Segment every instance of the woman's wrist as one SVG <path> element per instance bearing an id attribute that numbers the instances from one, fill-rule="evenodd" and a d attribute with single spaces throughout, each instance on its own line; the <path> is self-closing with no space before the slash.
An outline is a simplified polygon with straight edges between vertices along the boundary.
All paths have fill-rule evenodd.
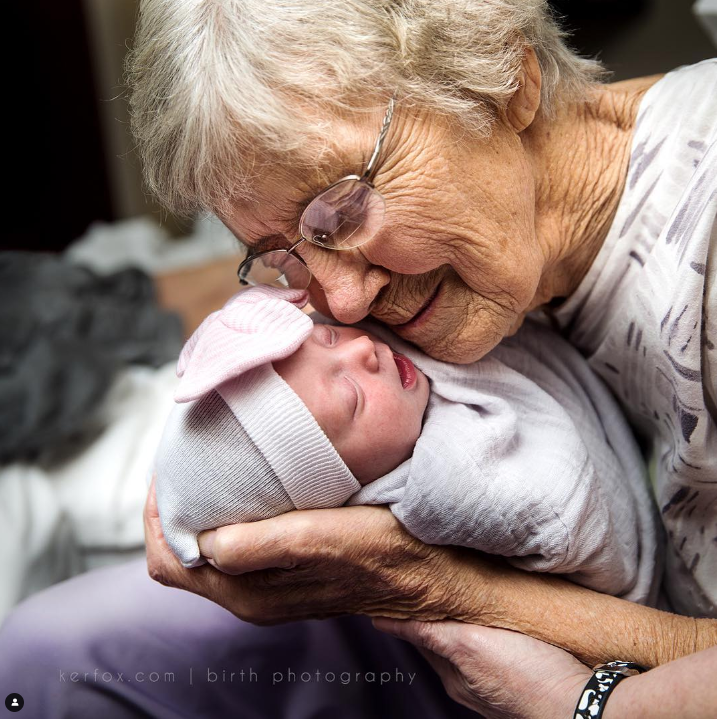
<path id="1" fill-rule="evenodd" d="M 604 719 L 607 704 L 617 687 L 628 678 L 636 676 L 647 670 L 639 664 L 616 660 L 595 666 L 581 692 L 573 713 L 576 719 Z"/>
<path id="2" fill-rule="evenodd" d="M 574 719 L 576 707 L 584 691 L 586 685 L 592 676 L 592 671 L 586 665 L 584 673 L 578 673 L 566 679 L 563 683 L 561 690 L 564 697 L 564 707 L 556 717 L 565 717 L 565 719 Z"/>
<path id="3" fill-rule="evenodd" d="M 633 688 L 635 680 L 639 680 L 640 676 L 628 677 L 618 684 L 613 690 L 603 712 L 601 719 L 621 719 L 632 714 L 630 697 L 633 695 Z"/>
<path id="4" fill-rule="evenodd" d="M 673 662 L 655 668 L 643 674 L 626 679 L 615 688 L 606 707 L 602 719 L 620 719 L 627 717 L 658 719 L 671 719 L 678 716 L 682 719 L 702 719 L 707 716 L 712 716 L 717 705 L 717 688 L 713 680 L 717 673 L 717 645 L 707 649 L 691 654 Z"/>

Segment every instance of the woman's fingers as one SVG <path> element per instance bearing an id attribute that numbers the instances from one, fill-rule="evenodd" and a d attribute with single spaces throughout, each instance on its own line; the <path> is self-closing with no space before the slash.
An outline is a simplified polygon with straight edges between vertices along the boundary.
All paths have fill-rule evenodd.
<path id="1" fill-rule="evenodd" d="M 149 574 L 154 580 L 166 585 L 170 585 L 171 567 L 175 558 L 166 544 L 160 522 L 156 497 L 154 476 L 149 488 L 144 510 L 144 529 L 148 568 Z"/>
<path id="2" fill-rule="evenodd" d="M 353 549 L 356 543 L 353 528 L 356 522 L 369 522 L 361 525 L 366 537 L 380 538 L 390 531 L 395 521 L 388 512 L 374 508 L 349 507 L 345 508 L 295 511 L 266 520 L 226 526 L 199 534 L 199 545 L 202 556 L 212 560 L 213 565 L 227 574 L 239 574 L 266 569 L 291 569 L 300 565 L 331 562 L 335 558 L 332 553 Z M 366 551 L 372 550 L 369 544 Z"/>
<path id="3" fill-rule="evenodd" d="M 314 550 L 319 544 L 318 538 L 322 525 L 320 518 L 311 517 L 312 511 L 287 514 L 261 521 L 224 526 L 198 535 L 201 555 L 210 560 L 215 567 L 225 573 L 236 575 L 259 570 L 276 568 L 287 569 L 297 565 L 299 557 L 309 557 L 314 555 Z"/>
<path id="4" fill-rule="evenodd" d="M 144 511 L 144 525 L 148 572 L 152 579 L 166 586 L 182 588 L 210 598 L 217 592 L 217 578 L 213 578 L 206 570 L 211 568 L 203 567 L 187 570 L 169 548 L 164 537 L 157 507 L 154 477 L 149 489 Z M 218 575 L 213 569 L 212 574 Z"/>
<path id="5" fill-rule="evenodd" d="M 203 533 L 199 539 L 201 554 L 213 564 L 191 569 L 184 568 L 168 547 L 162 532 L 152 486 L 145 506 L 145 521 L 149 576 L 163 584 L 191 591 L 211 599 L 242 618 L 257 624 L 271 624 L 303 618 L 317 618 L 348 613 L 441 619 L 452 612 L 452 604 L 460 600 L 453 563 L 464 566 L 453 548 L 427 546 L 407 533 L 386 507 L 343 507 L 335 509 L 303 510 L 256 522 L 226 526 Z M 471 583 L 471 598 L 475 603 L 477 588 Z"/>
<path id="6" fill-rule="evenodd" d="M 509 712 L 503 713 L 502 702 L 496 699 L 489 677 L 482 675 L 470 662 L 470 656 L 465 653 L 461 630 L 471 632 L 482 628 L 451 621 L 426 622 L 411 620 L 392 620 L 382 618 L 373 620 L 374 626 L 378 629 L 409 642 L 413 643 L 439 676 L 448 695 L 455 701 L 477 712 L 488 719 L 507 719 L 514 716 Z M 492 706 L 493 700 L 499 706 Z"/>
<path id="7" fill-rule="evenodd" d="M 412 643 L 416 646 L 443 658 L 451 659 L 459 644 L 460 635 L 458 630 L 467 625 L 458 622 L 445 620 L 444 621 L 428 622 L 413 620 L 392 619 L 381 617 L 373 618 L 373 624 L 376 629 Z"/>
<path id="8" fill-rule="evenodd" d="M 200 553 L 215 567 L 226 574 L 235 575 L 271 568 L 288 568 L 292 566 L 290 539 L 292 524 L 281 521 L 286 514 L 280 517 L 251 523 L 230 525 L 200 533 L 198 540 Z"/>
<path id="9" fill-rule="evenodd" d="M 374 627 L 415 644 L 439 675 L 449 695 L 455 700 L 480 713 L 488 719 L 534 719 L 557 716 L 569 716 L 577 701 L 581 689 L 592 672 L 565 651 L 518 633 L 507 630 L 450 621 L 425 622 L 382 619 L 374 619 Z"/>
<path id="10" fill-rule="evenodd" d="M 153 475 L 148 491 L 147 498 L 145 504 L 144 511 L 145 529 L 147 529 L 148 522 L 159 519 L 158 507 L 157 505 L 156 494 L 155 475 Z"/>

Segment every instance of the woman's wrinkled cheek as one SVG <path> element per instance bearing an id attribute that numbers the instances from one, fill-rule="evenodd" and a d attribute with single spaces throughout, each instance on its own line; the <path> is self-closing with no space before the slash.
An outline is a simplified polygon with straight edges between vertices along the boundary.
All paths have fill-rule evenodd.
<path id="1" fill-rule="evenodd" d="M 449 274 L 446 278 L 446 289 L 445 296 L 430 325 L 421 336 L 414 339 L 415 343 L 428 354 L 436 359 L 459 364 L 466 364 L 479 360 L 493 349 L 507 333 L 508 329 L 516 317 L 503 307 L 473 291 L 464 284 L 457 275 Z"/>
<path id="2" fill-rule="evenodd" d="M 387 217 L 381 230 L 367 247 L 363 249 L 363 253 L 369 261 L 398 274 L 409 275 L 425 274 L 448 262 L 445 226 L 434 218 L 422 217 L 410 207 L 394 207 L 391 217 Z"/>
<path id="3" fill-rule="evenodd" d="M 371 313 L 373 317 L 389 325 L 400 325 L 412 318 L 416 312 L 431 294 L 445 273 L 446 266 L 420 274 L 398 274 L 392 273 L 391 281 L 378 298 Z"/>
<path id="4" fill-rule="evenodd" d="M 472 291 L 475 305 L 490 316 L 490 324 L 500 328 L 503 336 L 515 331 L 519 328 L 518 318 L 524 314 L 534 302 L 540 281 L 543 263 L 530 252 L 517 251 L 511 248 L 504 253 L 498 252 L 482 257 L 476 254 L 455 265 L 466 286 Z"/>
<path id="5" fill-rule="evenodd" d="M 400 274 L 423 274 L 449 262 L 453 253 L 451 240 L 471 227 L 474 209 L 451 179 L 446 167 L 446 158 L 436 149 L 442 146 L 440 141 L 421 146 L 415 137 L 411 137 L 411 145 L 415 151 L 412 162 L 401 168 L 401 172 L 383 188 L 386 205 L 386 214 L 383 226 L 366 251 L 372 261 Z"/>

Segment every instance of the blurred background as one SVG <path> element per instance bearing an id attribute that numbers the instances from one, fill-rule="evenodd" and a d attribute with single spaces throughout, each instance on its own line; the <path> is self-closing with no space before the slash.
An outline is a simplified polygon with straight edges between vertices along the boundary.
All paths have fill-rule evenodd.
<path id="1" fill-rule="evenodd" d="M 180 220 L 162 211 L 143 191 L 140 168 L 129 134 L 122 63 L 133 34 L 138 0 L 30 0 L 6 6 L 5 34 L 14 52 L 5 75 L 7 131 L 4 161 L 10 193 L 0 251 L 0 525 L 0 543 L 7 557 L 0 586 L 0 619 L 21 598 L 79 572 L 143 555 L 142 511 L 149 467 L 172 401 L 175 362 L 183 340 L 208 312 L 218 308 L 236 289 L 237 245 L 216 219 Z M 586 55 L 599 57 L 617 80 L 664 72 L 717 54 L 717 0 L 600 0 L 553 0 L 552 4 L 572 33 L 572 45 Z"/>

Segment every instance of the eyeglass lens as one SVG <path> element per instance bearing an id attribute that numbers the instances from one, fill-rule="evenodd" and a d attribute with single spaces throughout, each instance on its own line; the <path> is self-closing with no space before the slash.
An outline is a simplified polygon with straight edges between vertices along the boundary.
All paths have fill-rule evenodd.
<path id="1" fill-rule="evenodd" d="M 311 281 L 311 274 L 306 266 L 298 259 L 285 251 L 275 251 L 257 257 L 243 266 L 240 275 L 241 284 L 250 285 L 266 284 L 278 287 L 288 287 L 294 289 L 307 289 Z"/>
<path id="2" fill-rule="evenodd" d="M 385 203 L 382 196 L 366 182 L 355 179 L 345 179 L 328 188 L 315 197 L 305 210 L 301 219 L 300 228 L 301 236 L 316 244 L 332 249 L 350 249 L 362 245 L 374 236 L 383 223 L 385 214 Z"/>
<path id="3" fill-rule="evenodd" d="M 300 222 L 300 231 L 302 238 L 329 249 L 342 250 L 355 248 L 370 240 L 378 231 L 383 223 L 385 214 L 385 202 L 382 196 L 366 182 L 358 179 L 347 178 L 328 188 L 315 197 L 305 209 Z M 250 285 L 266 284 L 297 289 L 307 289 L 311 280 L 311 274 L 307 267 L 292 254 L 281 250 L 260 255 L 243 266 L 240 275 L 240 282 Z"/>

